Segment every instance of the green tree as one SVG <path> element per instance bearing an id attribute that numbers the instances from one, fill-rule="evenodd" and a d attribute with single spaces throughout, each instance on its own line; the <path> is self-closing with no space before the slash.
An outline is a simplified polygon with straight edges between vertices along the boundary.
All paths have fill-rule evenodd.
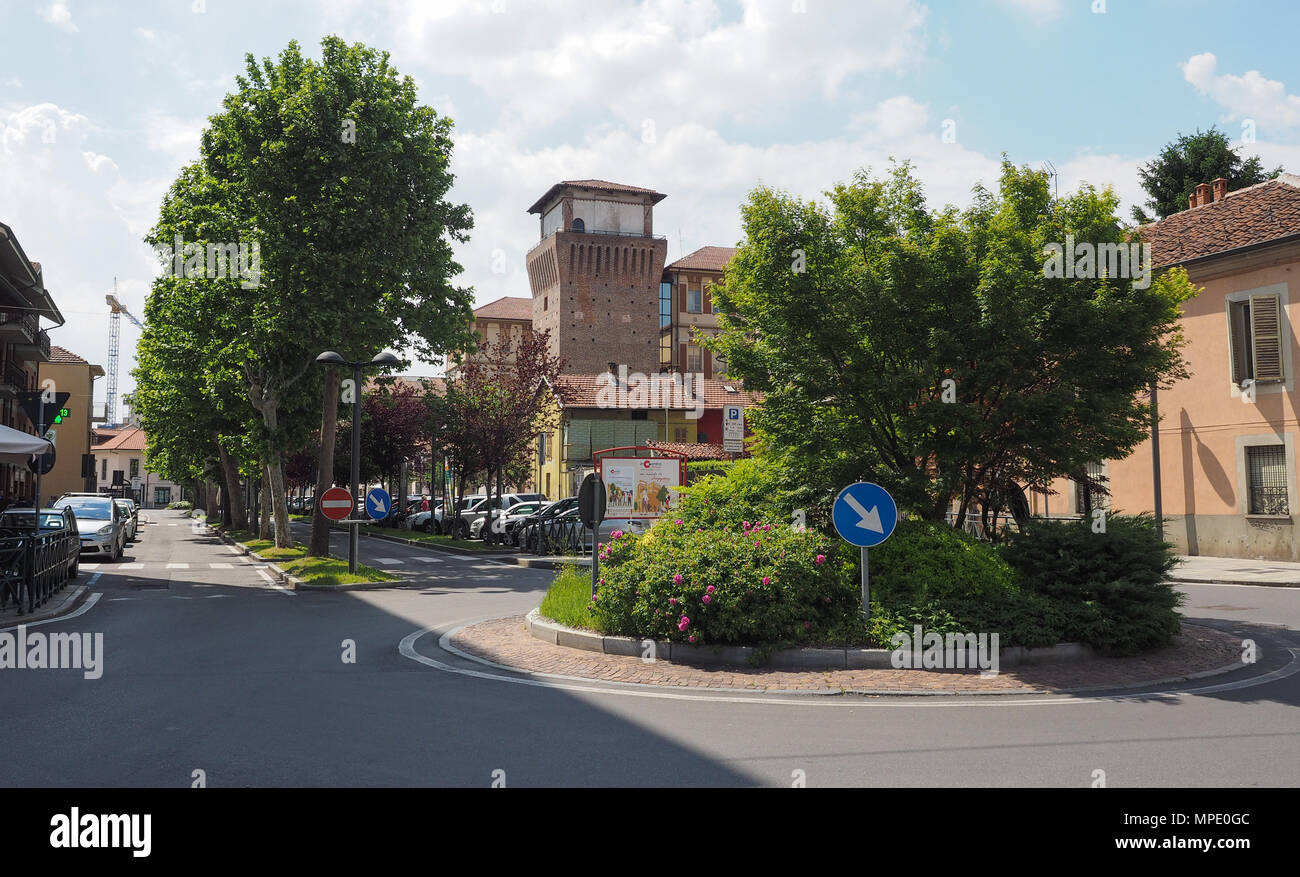
<path id="1" fill-rule="evenodd" d="M 366 359 L 383 348 L 411 344 L 426 358 L 460 346 L 468 337 L 473 292 L 450 283 L 460 269 L 452 257 L 452 243 L 465 240 L 472 223 L 469 207 L 449 202 L 452 121 L 417 103 L 416 84 L 390 67 L 387 53 L 332 37 L 322 39 L 322 60 L 306 59 L 294 41 L 275 60 L 246 57 L 246 70 L 202 137 L 203 166 L 226 195 L 243 233 L 261 245 L 260 283 L 238 285 L 220 318 L 231 341 L 231 357 L 242 364 L 250 402 L 261 417 L 271 451 L 268 468 L 277 544 L 290 544 L 281 457 L 289 448 L 281 411 L 308 406 L 304 376 L 321 372 L 312 363 L 321 350 L 335 349 L 348 359 Z M 337 369 L 326 369 L 324 385 L 309 388 L 324 403 L 320 423 L 320 494 L 331 476 L 339 390 Z M 329 535 L 318 507 L 313 534 L 312 553 L 326 553 Z"/>
<path id="2" fill-rule="evenodd" d="M 1183 271 L 1170 271 L 1144 284 L 1118 278 L 1048 277 L 1046 247 L 1067 235 L 1096 244 L 1121 242 L 1115 193 L 1087 188 L 1054 202 L 1045 175 L 1004 163 L 997 195 L 977 186 L 972 207 L 930 213 L 907 163 L 895 167 L 887 180 L 873 180 L 864 172 L 829 192 L 830 209 L 760 186 L 741 208 L 746 235 L 715 298 L 721 332 L 705 344 L 727 359 L 730 373 L 767 396 L 753 420 L 760 435 L 823 499 L 854 480 L 873 480 L 889 488 L 905 510 L 939 520 L 955 497 L 965 509 L 984 491 L 1014 483 L 1042 487 L 1058 476 L 1078 474 L 1091 461 L 1125 457 L 1146 435 L 1150 411 L 1144 394 L 1151 383 L 1184 377 L 1178 325 L 1179 304 L 1194 293 Z"/>
<path id="3" fill-rule="evenodd" d="M 1140 182 L 1150 198 L 1144 203 L 1150 214 L 1140 206 L 1133 206 L 1132 215 L 1136 222 L 1144 223 L 1163 218 L 1189 208 L 1189 197 L 1197 185 L 1222 177 L 1227 179 L 1229 191 L 1263 182 L 1276 176 L 1283 170 L 1280 166 L 1270 173 L 1265 172 L 1257 155 L 1244 160 L 1233 147 L 1225 133 L 1213 126 L 1207 131 L 1188 135 L 1180 133 L 1175 140 L 1165 145 L 1157 158 L 1139 168 Z"/>

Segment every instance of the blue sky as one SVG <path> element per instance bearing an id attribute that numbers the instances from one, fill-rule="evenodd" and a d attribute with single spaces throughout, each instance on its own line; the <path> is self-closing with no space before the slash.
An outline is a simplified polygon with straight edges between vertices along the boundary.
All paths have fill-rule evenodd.
<path id="1" fill-rule="evenodd" d="M 327 32 L 388 49 L 398 70 L 416 78 L 423 100 L 456 121 L 455 198 L 472 205 L 477 229 L 459 256 L 479 302 L 528 294 L 522 256 L 537 238 L 537 223 L 524 210 L 556 180 L 595 177 L 655 188 L 668 196 L 656 209 L 656 231 L 668 235 L 670 259 L 704 245 L 733 245 L 740 235 L 737 206 L 759 181 L 812 198 L 861 167 L 884 168 L 890 156 L 914 160 L 933 206 L 966 202 L 971 185 L 992 182 L 1002 153 L 1017 163 L 1058 167 L 1062 192 L 1084 182 L 1115 187 L 1126 207 L 1142 198 L 1135 170 L 1178 133 L 1217 124 L 1236 140 L 1250 120 L 1257 139 L 1243 148 L 1273 166 L 1300 172 L 1300 68 L 1294 63 L 1300 4 L 1144 0 L 994 0 L 926 3 L 909 0 L 649 0 L 642 2 L 483 0 L 293 0 L 0 1 L 0 219 L 12 226 L 30 257 L 40 262 L 68 324 L 51 332 L 52 340 L 97 363 L 107 356 L 107 311 L 102 299 L 117 276 L 122 300 L 139 315 L 157 263 L 140 239 L 155 219 L 159 198 L 183 163 L 196 157 L 199 133 L 250 54 L 267 57 L 295 38 L 313 55 Z M 122 388 L 129 391 L 137 330 L 123 321 Z M 505 253 L 506 272 L 492 271 L 497 252 Z"/>

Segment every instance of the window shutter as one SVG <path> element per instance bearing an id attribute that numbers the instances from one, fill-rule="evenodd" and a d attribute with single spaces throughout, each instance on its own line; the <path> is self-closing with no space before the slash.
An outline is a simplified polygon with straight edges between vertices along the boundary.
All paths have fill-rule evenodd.
<path id="1" fill-rule="evenodd" d="M 1277 295 L 1252 296 L 1250 310 L 1254 360 L 1254 376 L 1257 381 L 1279 381 L 1283 379 L 1280 322 L 1280 301 Z"/>
<path id="2" fill-rule="evenodd" d="M 1240 386 L 1244 380 L 1250 377 L 1249 338 L 1249 330 L 1247 324 L 1247 302 L 1231 302 L 1229 306 L 1231 364 L 1232 374 L 1232 382 Z"/>

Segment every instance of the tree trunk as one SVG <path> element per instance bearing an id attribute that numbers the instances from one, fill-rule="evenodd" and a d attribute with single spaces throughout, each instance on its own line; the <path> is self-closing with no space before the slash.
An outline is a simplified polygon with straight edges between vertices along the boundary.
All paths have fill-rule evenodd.
<path id="1" fill-rule="evenodd" d="M 229 525 L 236 530 L 248 530 L 248 512 L 243 503 L 243 490 L 239 483 L 239 473 L 229 455 L 221 444 L 221 438 L 217 437 L 217 451 L 221 456 L 221 476 L 225 483 L 225 489 L 222 493 L 226 499 L 226 511 L 230 513 Z"/>
<path id="2" fill-rule="evenodd" d="M 274 536 L 277 548 L 292 548 L 294 543 L 288 515 L 287 498 L 284 485 L 283 458 L 278 454 L 274 454 L 268 466 L 268 483 L 271 496 L 270 508 L 272 513 Z"/>
<path id="3" fill-rule="evenodd" d="M 267 475 L 270 466 L 263 464 L 260 488 L 260 510 L 258 538 L 263 540 L 272 539 L 274 535 L 271 524 L 271 498 L 270 481 Z"/>
<path id="4" fill-rule="evenodd" d="M 320 451 L 311 537 L 307 553 L 312 556 L 328 556 L 329 550 L 330 522 L 321 512 L 320 499 L 333 483 L 335 444 L 338 421 L 338 410 L 340 387 L 340 370 L 333 368 L 328 368 L 325 375 L 320 436 Z"/>

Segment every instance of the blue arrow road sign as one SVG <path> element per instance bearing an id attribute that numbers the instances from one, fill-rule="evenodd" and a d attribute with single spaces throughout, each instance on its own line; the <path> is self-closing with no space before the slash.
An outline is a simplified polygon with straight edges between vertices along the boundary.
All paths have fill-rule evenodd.
<path id="1" fill-rule="evenodd" d="M 366 494 L 365 505 L 368 514 L 375 520 L 381 520 L 389 515 L 391 508 L 391 502 L 390 495 L 381 488 L 373 488 Z"/>
<path id="2" fill-rule="evenodd" d="M 833 506 L 833 522 L 839 535 L 849 543 L 864 548 L 869 548 L 884 542 L 892 533 L 897 523 L 898 515 L 896 504 L 888 492 L 877 484 L 866 482 L 859 482 L 842 489 Z"/>

